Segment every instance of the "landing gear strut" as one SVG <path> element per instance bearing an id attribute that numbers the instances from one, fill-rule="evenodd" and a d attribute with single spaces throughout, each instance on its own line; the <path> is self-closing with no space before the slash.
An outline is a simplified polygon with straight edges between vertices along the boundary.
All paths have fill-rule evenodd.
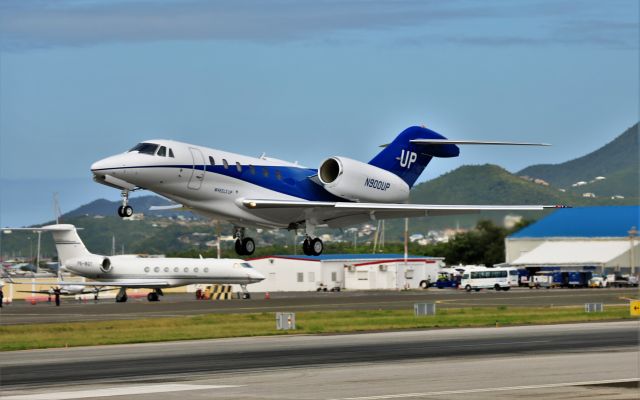
<path id="1" fill-rule="evenodd" d="M 148 293 L 147 297 L 148 301 L 152 302 L 159 301 L 159 296 L 163 296 L 163 293 L 161 289 L 159 288 L 157 288 L 153 291 L 149 293 Z"/>
<path id="2" fill-rule="evenodd" d="M 122 204 L 117 210 L 118 215 L 123 218 L 126 217 L 131 217 L 133 214 L 133 209 L 132 207 L 128 205 L 128 201 L 129 191 L 125 189 L 126 190 L 122 190 L 121 194 L 122 200 Z"/>
<path id="3" fill-rule="evenodd" d="M 235 228 L 234 237 L 236 238 L 235 245 L 235 250 L 238 255 L 252 255 L 255 250 L 255 243 L 253 239 L 245 236 L 245 228 Z"/>
<path id="4" fill-rule="evenodd" d="M 126 302 L 128 298 L 125 287 L 121 287 L 118 292 L 116 296 L 116 302 Z"/>
<path id="5" fill-rule="evenodd" d="M 250 299 L 250 294 L 247 289 L 246 284 L 242 284 L 240 285 L 242 290 L 242 296 L 241 294 L 242 299 Z"/>

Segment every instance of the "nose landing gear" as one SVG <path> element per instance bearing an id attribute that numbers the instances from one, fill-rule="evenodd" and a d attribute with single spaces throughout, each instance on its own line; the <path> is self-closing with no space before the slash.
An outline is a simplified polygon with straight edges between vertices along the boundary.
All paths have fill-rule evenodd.
<path id="1" fill-rule="evenodd" d="M 128 205 L 128 199 L 129 191 L 124 189 L 121 193 L 122 200 L 122 204 L 117 210 L 118 215 L 123 218 L 126 217 L 131 217 L 133 214 L 133 209 L 132 207 Z"/>

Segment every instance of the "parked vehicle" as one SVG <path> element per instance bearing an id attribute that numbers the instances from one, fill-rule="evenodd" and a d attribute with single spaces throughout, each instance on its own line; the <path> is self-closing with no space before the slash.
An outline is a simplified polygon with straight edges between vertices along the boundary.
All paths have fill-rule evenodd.
<path id="1" fill-rule="evenodd" d="M 460 287 L 465 289 L 468 292 L 472 290 L 478 291 L 482 289 L 493 289 L 497 291 L 502 290 L 508 291 L 513 286 L 518 286 L 518 271 L 514 268 L 498 268 L 476 267 L 475 268 L 466 270 L 463 274 L 460 284 Z"/>
<path id="2" fill-rule="evenodd" d="M 605 288 L 608 286 L 608 282 L 606 277 L 598 276 L 593 276 L 589 281 L 589 287 L 592 288 Z"/>

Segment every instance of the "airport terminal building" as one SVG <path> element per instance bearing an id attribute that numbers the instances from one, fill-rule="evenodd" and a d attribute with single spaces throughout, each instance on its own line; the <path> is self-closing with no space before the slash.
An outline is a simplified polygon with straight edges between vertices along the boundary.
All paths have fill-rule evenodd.
<path id="1" fill-rule="evenodd" d="M 341 290 L 408 289 L 420 288 L 428 280 L 435 282 L 439 268 L 444 266 L 443 258 L 416 256 L 408 256 L 406 263 L 402 254 L 324 254 L 316 257 L 310 256 L 271 256 L 248 260 L 250 264 L 266 277 L 264 281 L 251 285 L 250 290 L 257 292 L 292 291 Z"/>
<path id="2" fill-rule="evenodd" d="M 597 206 L 560 209 L 531 225 L 507 237 L 505 241 L 506 263 L 519 268 L 536 268 L 555 267 L 566 270 L 592 270 L 597 273 L 638 273 L 640 262 L 640 240 L 631 231 L 640 227 L 640 206 Z"/>

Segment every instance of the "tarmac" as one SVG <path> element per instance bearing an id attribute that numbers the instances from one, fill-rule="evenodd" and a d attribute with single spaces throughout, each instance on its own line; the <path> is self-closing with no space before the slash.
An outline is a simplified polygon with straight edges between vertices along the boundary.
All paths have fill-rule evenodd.
<path id="1" fill-rule="evenodd" d="M 224 301 L 196 300 L 194 294 L 167 294 L 158 302 L 148 302 L 146 298 L 130 299 L 125 303 L 115 303 L 112 298 L 98 301 L 79 302 L 69 298 L 64 298 L 59 308 L 52 303 L 42 302 L 33 305 L 22 299 L 0 310 L 0 325 L 102 320 L 114 320 L 184 316 L 214 313 L 249 313 L 289 311 L 358 310 L 385 309 L 412 309 L 415 302 L 436 303 L 438 308 L 459 307 L 496 307 L 500 306 L 517 307 L 539 306 L 545 307 L 581 306 L 587 303 L 602 303 L 606 306 L 629 304 L 629 299 L 638 299 L 638 288 L 622 289 L 542 289 L 514 288 L 508 292 L 488 290 L 467 293 L 461 290 L 431 288 L 427 290 L 387 291 L 298 292 L 292 293 L 276 292 L 270 293 L 270 299 L 265 299 L 265 293 L 253 293 L 250 300 L 237 299 Z"/>
<path id="2" fill-rule="evenodd" d="M 402 399 L 528 399 L 539 397 L 550 399 L 581 398 L 637 399 L 640 370 L 640 353 L 638 347 L 639 321 L 490 328 L 427 330 L 338 335 L 313 335 L 243 338 L 4 352 L 0 361 L 3 400 L 44 399 L 48 400 L 110 397 L 118 399 L 290 399 L 356 400 Z"/>

